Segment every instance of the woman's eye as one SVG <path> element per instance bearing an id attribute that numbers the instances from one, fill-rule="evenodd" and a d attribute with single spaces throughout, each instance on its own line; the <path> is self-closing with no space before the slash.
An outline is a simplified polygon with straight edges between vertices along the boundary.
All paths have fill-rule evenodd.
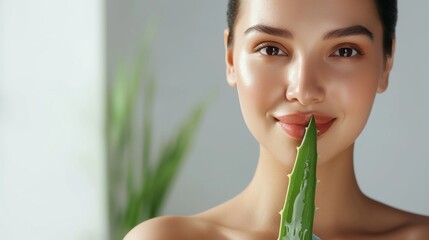
<path id="1" fill-rule="evenodd" d="M 287 56 L 287 54 L 279 48 L 274 46 L 267 46 L 259 49 L 259 52 L 264 55 L 272 56 L 276 56 L 281 55 Z"/>
<path id="2" fill-rule="evenodd" d="M 356 56 L 360 54 L 356 49 L 348 47 L 343 47 L 345 48 L 340 48 L 333 53 L 334 56 L 345 57 L 347 58 Z"/>

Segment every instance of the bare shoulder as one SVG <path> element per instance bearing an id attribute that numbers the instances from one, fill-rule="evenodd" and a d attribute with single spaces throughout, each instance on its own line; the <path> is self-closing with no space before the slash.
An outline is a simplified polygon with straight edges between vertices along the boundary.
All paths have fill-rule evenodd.
<path id="1" fill-rule="evenodd" d="M 373 233 L 373 239 L 386 239 L 415 240 L 425 240 L 429 239 L 429 216 L 426 216 L 409 212 L 405 210 L 397 208 L 375 201 L 374 200 L 371 208 L 372 214 L 368 220 L 370 226 L 369 231 Z"/>
<path id="2" fill-rule="evenodd" d="M 402 215 L 397 219 L 400 219 L 400 223 L 394 228 L 390 231 L 389 235 L 389 239 L 393 239 L 420 240 L 425 240 L 429 239 L 429 217 L 399 210 L 399 215 Z"/>
<path id="3" fill-rule="evenodd" d="M 138 225 L 134 228 L 125 236 L 124 240 L 144 240 L 148 239 L 153 240 L 168 240 L 175 239 L 179 240 L 184 239 L 190 240 L 195 239 L 202 239 L 207 232 L 208 228 L 207 224 L 199 220 L 192 217 L 170 216 L 165 216 L 152 219 L 144 222 Z"/>
<path id="4" fill-rule="evenodd" d="M 410 212 L 409 216 L 409 220 L 408 223 L 405 228 L 405 231 L 406 239 L 415 240 L 424 240 L 429 239 L 429 217 L 416 214 L 411 214 Z"/>

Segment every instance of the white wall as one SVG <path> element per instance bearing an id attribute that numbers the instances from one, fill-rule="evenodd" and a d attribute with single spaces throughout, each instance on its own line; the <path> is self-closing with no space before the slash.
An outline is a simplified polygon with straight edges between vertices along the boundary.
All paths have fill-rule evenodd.
<path id="1" fill-rule="evenodd" d="M 37 1 L 25 0 L 1 0 L 0 5 L 0 239 L 14 240 L 31 239 L 59 239 L 82 240 L 107 239 L 106 230 L 105 169 L 103 144 L 104 76 L 104 2 L 100 0 L 41 0 Z"/>
<path id="2" fill-rule="evenodd" d="M 256 166 L 257 156 L 257 145 L 246 128 L 242 120 L 235 91 L 228 86 L 225 79 L 225 71 L 223 41 L 223 30 L 226 25 L 226 0 L 183 0 L 179 1 L 163 0 L 127 0 L 121 1 L 107 0 L 107 27 L 108 65 L 111 70 L 116 63 L 132 54 L 135 36 L 139 36 L 147 19 L 154 17 L 158 18 L 158 30 L 153 49 L 158 81 L 157 105 L 155 115 L 157 126 L 155 130 L 159 136 L 166 137 L 207 89 L 214 87 L 218 89 L 218 96 L 210 107 L 198 134 L 198 138 L 193 151 L 187 160 L 174 186 L 165 210 L 165 214 L 192 214 L 206 209 L 227 199 L 240 192 L 248 183 Z M 429 181 L 429 158 L 426 152 L 428 147 L 429 125 L 425 123 L 429 117 L 429 94 L 427 94 L 429 81 L 429 48 L 425 47 L 429 41 L 428 21 L 429 2 L 425 0 L 399 1 L 399 15 L 397 52 L 395 66 L 391 76 L 391 83 L 387 92 L 377 97 L 372 116 L 365 131 L 357 143 L 356 168 L 360 183 L 364 191 L 373 197 L 400 208 L 419 213 L 429 215 L 429 189 L 426 185 Z M 174 108 L 174 117 L 170 114 Z"/>

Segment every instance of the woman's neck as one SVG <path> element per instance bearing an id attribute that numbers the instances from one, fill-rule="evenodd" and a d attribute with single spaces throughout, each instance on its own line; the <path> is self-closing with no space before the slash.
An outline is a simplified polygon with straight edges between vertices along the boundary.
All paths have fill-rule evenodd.
<path id="1" fill-rule="evenodd" d="M 364 203 L 366 198 L 359 189 L 356 179 L 353 166 L 353 145 L 348 149 L 334 159 L 332 159 L 323 164 L 318 164 L 317 175 L 319 182 L 316 189 L 316 206 L 318 209 L 315 215 L 315 232 L 334 226 L 340 229 L 340 225 L 355 221 L 352 216 L 357 216 L 361 215 L 359 205 Z M 286 166 L 271 156 L 266 150 L 261 147 L 259 163 L 252 181 L 248 187 L 241 195 L 248 208 L 251 208 L 257 219 L 259 224 L 268 224 L 265 226 L 258 226 L 262 228 L 275 223 L 278 224 L 280 219 L 278 212 L 282 209 L 289 181 L 288 175 L 292 170 L 293 166 Z"/>

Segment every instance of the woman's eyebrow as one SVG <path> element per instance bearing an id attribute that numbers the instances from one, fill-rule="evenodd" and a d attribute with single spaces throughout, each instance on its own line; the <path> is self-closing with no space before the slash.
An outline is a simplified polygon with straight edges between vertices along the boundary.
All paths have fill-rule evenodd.
<path id="1" fill-rule="evenodd" d="M 326 34 L 323 38 L 324 40 L 335 38 L 351 36 L 359 35 L 363 35 L 367 37 L 372 41 L 375 35 L 367 28 L 361 25 L 353 25 L 353 26 L 337 29 L 331 31 Z M 258 32 L 276 36 L 287 38 L 293 38 L 292 34 L 289 30 L 280 28 L 273 27 L 261 24 L 258 24 L 248 28 L 244 33 L 248 34 L 252 32 Z"/>
<path id="2" fill-rule="evenodd" d="M 248 34 L 252 32 L 258 32 L 276 36 L 287 38 L 292 38 L 292 33 L 289 31 L 285 29 L 278 28 L 260 24 L 258 24 L 248 28 L 248 29 L 243 33 Z"/>
<path id="3" fill-rule="evenodd" d="M 343 37 L 359 35 L 363 35 L 367 37 L 372 41 L 374 37 L 374 35 L 370 30 L 365 27 L 361 25 L 353 25 L 353 26 L 337 29 L 331 31 L 326 34 L 323 38 L 323 39 L 327 40 L 328 39 Z"/>

